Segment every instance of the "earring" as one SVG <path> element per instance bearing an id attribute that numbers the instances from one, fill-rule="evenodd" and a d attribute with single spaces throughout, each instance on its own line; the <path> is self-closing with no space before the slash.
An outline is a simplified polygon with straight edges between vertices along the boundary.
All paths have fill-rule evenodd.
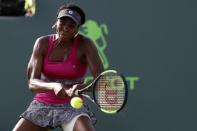
<path id="1" fill-rule="evenodd" d="M 77 32 L 74 37 L 78 37 L 76 36 L 80 33 L 78 32 Z"/>
<path id="2" fill-rule="evenodd" d="M 56 22 L 52 27 L 53 30 L 56 26 Z"/>

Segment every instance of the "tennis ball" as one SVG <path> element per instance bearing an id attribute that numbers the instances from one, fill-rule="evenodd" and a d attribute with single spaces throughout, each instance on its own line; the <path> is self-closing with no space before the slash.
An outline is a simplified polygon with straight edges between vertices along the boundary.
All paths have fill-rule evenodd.
<path id="1" fill-rule="evenodd" d="M 82 107 L 83 105 L 83 100 L 79 97 L 73 97 L 70 102 L 70 103 L 73 108 L 78 109 Z"/>

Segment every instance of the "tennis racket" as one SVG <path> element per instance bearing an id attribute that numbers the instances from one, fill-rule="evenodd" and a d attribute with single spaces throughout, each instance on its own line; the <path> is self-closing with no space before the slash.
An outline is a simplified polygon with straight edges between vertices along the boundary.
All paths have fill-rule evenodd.
<path id="1" fill-rule="evenodd" d="M 114 70 L 107 70 L 103 72 L 90 83 L 89 85 L 82 89 L 78 90 L 76 90 L 75 95 L 81 95 L 87 98 L 97 105 L 104 113 L 113 114 L 114 114 L 120 111 L 125 105 L 127 100 L 128 90 L 127 85 L 125 79 L 123 75 L 118 74 L 118 72 Z M 93 98 L 86 94 L 84 94 L 84 91 L 88 89 L 88 88 L 92 87 L 93 91 L 92 90 L 93 96 L 92 94 Z"/>

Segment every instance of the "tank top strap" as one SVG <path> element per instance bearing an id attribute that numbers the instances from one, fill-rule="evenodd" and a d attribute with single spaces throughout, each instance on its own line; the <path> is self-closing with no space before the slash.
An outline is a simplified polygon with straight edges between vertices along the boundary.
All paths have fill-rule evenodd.
<path id="1" fill-rule="evenodd" d="M 54 43 L 56 36 L 57 35 L 53 34 L 51 36 L 50 34 L 49 41 L 49 48 L 48 48 L 50 52 L 54 46 Z"/>
<path id="2" fill-rule="evenodd" d="M 70 59 L 75 60 L 77 59 L 77 50 L 79 42 L 79 36 L 76 36 L 76 37 L 72 45 L 71 50 Z"/>
<path id="3" fill-rule="evenodd" d="M 49 34 L 49 40 L 48 45 L 49 43 L 47 51 L 47 57 L 49 55 L 54 46 L 54 43 L 56 36 L 55 34 L 51 34 L 50 36 Z"/>

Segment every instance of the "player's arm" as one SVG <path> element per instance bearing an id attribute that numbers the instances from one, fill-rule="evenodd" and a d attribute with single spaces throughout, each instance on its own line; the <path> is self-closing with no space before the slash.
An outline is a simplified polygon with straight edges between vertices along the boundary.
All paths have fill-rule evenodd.
<path id="1" fill-rule="evenodd" d="M 60 83 L 52 82 L 46 82 L 42 80 L 41 79 L 42 66 L 43 62 L 44 56 L 45 53 L 47 48 L 44 46 L 49 46 L 47 45 L 48 39 L 46 37 L 42 37 L 42 38 L 37 39 L 34 46 L 33 50 L 32 55 L 28 64 L 27 73 L 28 81 L 29 85 L 29 89 L 34 92 L 36 93 L 39 92 L 44 92 L 48 91 L 53 90 L 58 94 L 59 91 L 62 90 L 62 85 Z"/>
<path id="2" fill-rule="evenodd" d="M 100 58 L 96 47 L 92 41 L 90 39 L 86 38 L 82 37 L 84 38 L 81 38 L 81 41 L 83 46 L 81 46 L 81 49 L 83 53 L 83 58 L 85 58 L 85 64 L 86 62 L 88 66 L 94 78 L 95 78 L 101 73 L 105 70 L 104 69 L 102 62 Z M 81 89 L 87 86 L 90 83 L 82 83 L 84 84 L 80 84 L 72 85 L 74 86 L 67 91 L 68 96 L 72 96 L 74 92 L 78 89 Z M 92 88 L 88 88 L 89 92 L 91 89 Z"/>
<path id="3" fill-rule="evenodd" d="M 88 39 L 85 39 L 86 44 L 85 42 L 84 46 L 85 44 L 85 55 L 86 61 L 91 72 L 94 78 L 104 71 L 103 63 L 102 62 L 98 53 L 98 51 L 96 47 L 92 41 Z"/>

